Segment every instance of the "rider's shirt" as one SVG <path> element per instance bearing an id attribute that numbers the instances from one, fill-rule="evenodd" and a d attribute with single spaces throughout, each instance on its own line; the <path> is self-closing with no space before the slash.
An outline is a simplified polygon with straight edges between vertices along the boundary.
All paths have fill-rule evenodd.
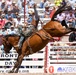
<path id="1" fill-rule="evenodd" d="M 23 35 L 26 37 L 29 36 L 34 32 L 35 28 L 33 25 L 29 25 L 27 26 L 25 31 L 23 31 Z"/>

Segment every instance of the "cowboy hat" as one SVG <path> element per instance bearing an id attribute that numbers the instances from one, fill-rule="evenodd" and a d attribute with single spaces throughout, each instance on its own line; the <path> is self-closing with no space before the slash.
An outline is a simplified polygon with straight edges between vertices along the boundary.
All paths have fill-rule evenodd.
<path id="1" fill-rule="evenodd" d="M 2 3 L 6 2 L 4 1 L 6 0 L 2 0 Z"/>
<path id="2" fill-rule="evenodd" d="M 16 1 L 13 1 L 13 3 L 16 3 Z"/>
<path id="3" fill-rule="evenodd" d="M 29 12 L 28 13 L 32 15 L 33 13 L 34 15 L 34 11 L 33 10 L 29 10 Z"/>

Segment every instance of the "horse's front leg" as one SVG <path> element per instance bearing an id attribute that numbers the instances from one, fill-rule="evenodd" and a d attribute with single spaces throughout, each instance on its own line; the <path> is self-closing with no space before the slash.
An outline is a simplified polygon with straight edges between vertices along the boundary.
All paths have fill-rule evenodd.
<path id="1" fill-rule="evenodd" d="M 12 70 L 8 72 L 10 73 L 14 73 L 15 68 L 17 68 L 18 64 L 18 60 L 20 55 L 19 54 L 16 62 Z"/>
<path id="2" fill-rule="evenodd" d="M 25 56 L 21 54 L 18 59 L 18 63 L 16 68 L 15 73 L 18 73 L 19 68 L 21 65 L 22 61 L 24 57 Z"/>

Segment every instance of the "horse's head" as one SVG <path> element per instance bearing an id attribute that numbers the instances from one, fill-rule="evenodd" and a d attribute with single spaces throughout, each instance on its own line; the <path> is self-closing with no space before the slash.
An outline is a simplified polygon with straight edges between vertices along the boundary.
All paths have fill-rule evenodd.
<path id="1" fill-rule="evenodd" d="M 7 37 L 3 37 L 2 40 L 2 45 L 3 43 L 5 53 L 9 53 L 10 49 L 11 51 L 12 46 L 6 38 Z"/>

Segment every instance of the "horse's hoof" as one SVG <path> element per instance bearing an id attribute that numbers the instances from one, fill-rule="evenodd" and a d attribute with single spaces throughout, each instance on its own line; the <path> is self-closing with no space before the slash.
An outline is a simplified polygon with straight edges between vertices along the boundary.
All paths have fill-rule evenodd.
<path id="1" fill-rule="evenodd" d="M 14 73 L 14 71 L 10 71 L 7 73 Z"/>
<path id="2" fill-rule="evenodd" d="M 15 71 L 14 73 L 19 73 Z"/>

